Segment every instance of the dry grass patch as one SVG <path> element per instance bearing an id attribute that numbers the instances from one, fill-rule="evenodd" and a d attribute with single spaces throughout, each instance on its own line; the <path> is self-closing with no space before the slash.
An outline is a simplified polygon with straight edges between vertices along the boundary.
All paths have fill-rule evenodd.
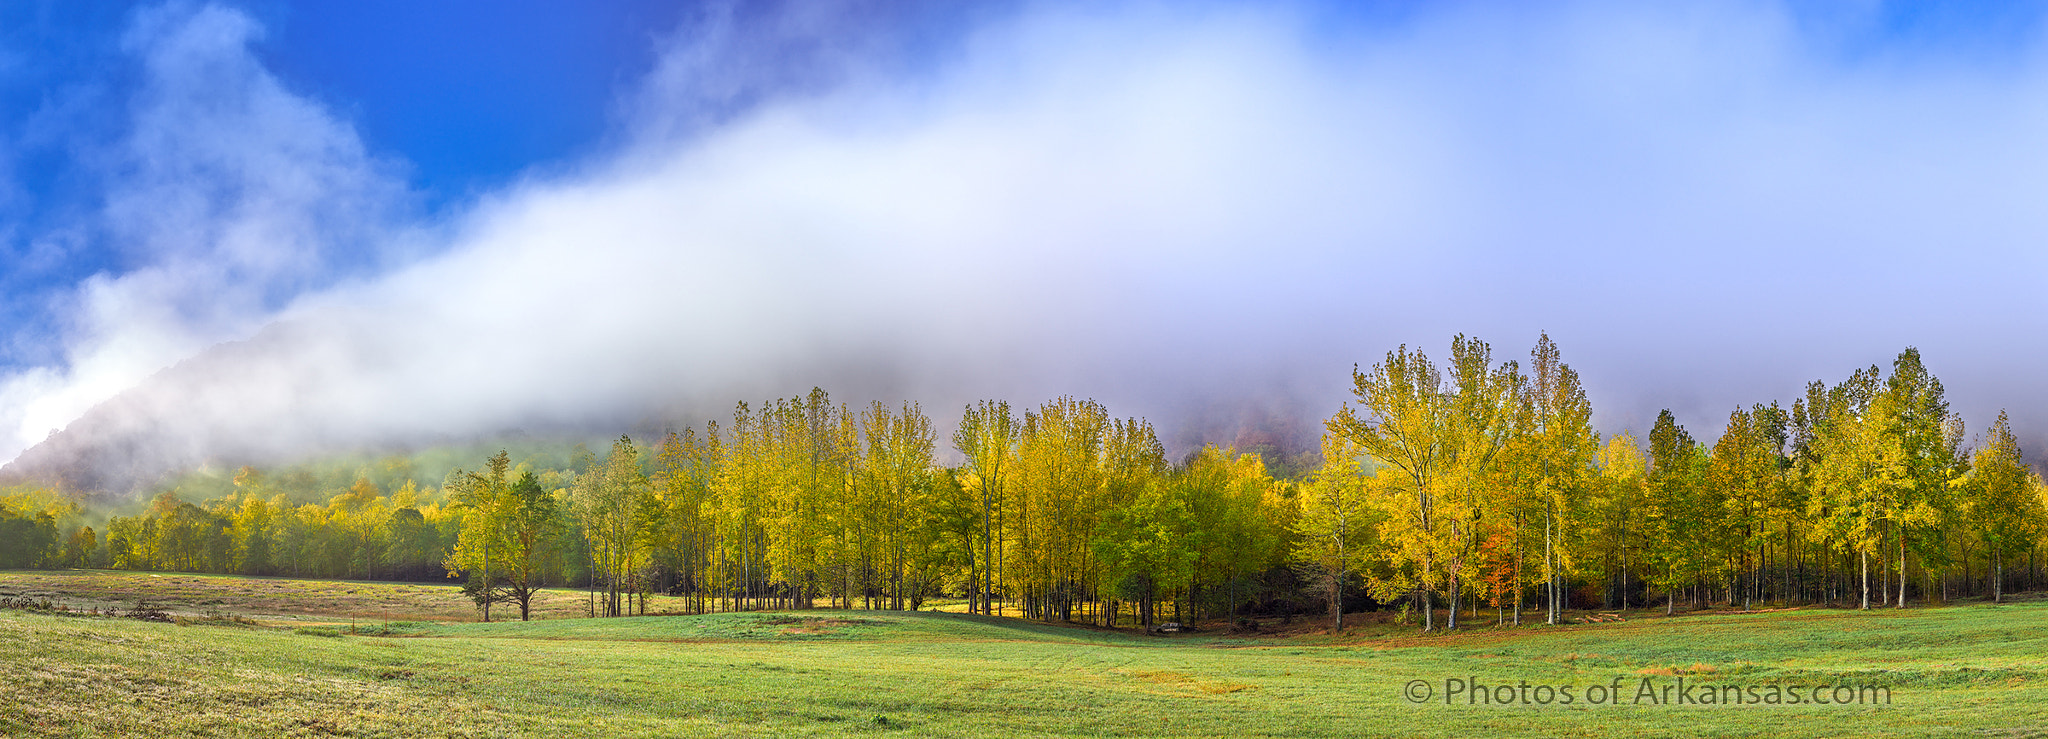
<path id="1" fill-rule="evenodd" d="M 1222 695 L 1255 689 L 1254 685 L 1231 682 L 1200 679 L 1187 673 L 1168 670 L 1142 670 L 1118 669 L 1117 673 L 1129 676 L 1149 685 L 1164 689 L 1148 691 L 1156 694 L 1181 696 L 1204 695 Z"/>

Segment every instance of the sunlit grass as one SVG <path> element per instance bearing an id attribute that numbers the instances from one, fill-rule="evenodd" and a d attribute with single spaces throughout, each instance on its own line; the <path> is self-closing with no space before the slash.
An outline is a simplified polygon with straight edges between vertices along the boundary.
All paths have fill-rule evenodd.
<path id="1" fill-rule="evenodd" d="M 127 608 L 144 599 L 169 611 L 191 614 L 217 610 L 284 619 L 341 620 L 406 620 L 467 621 L 480 619 L 479 610 L 462 595 L 458 584 L 322 580 L 187 573 L 145 573 L 111 570 L 62 570 L 54 571 L 0 571 L 0 595 L 48 596 L 74 609 Z M 573 589 L 545 589 L 534 598 L 533 616 L 540 619 L 581 618 L 588 614 L 586 592 Z M 649 599 L 649 611 L 682 609 L 682 599 L 656 596 Z M 516 605 L 494 605 L 493 619 L 518 619 Z"/>
<path id="2" fill-rule="evenodd" d="M 1210 634 L 1164 637 L 957 614 L 818 611 L 477 624 L 424 621 L 390 625 L 332 623 L 310 629 L 191 626 L 0 611 L 0 735 L 677 736 L 847 735 L 1038 736 L 1670 735 L 1785 736 L 1992 734 L 2034 736 L 2048 731 L 2048 602 L 1868 612 L 1799 610 L 1747 615 L 1712 615 L 1421 637 L 1404 627 L 1370 622 L 1344 634 L 1277 637 Z M 1498 706 L 1408 702 L 1401 691 L 1413 679 L 1439 690 L 1452 678 L 1499 684 L 1668 684 L 1680 677 L 1707 685 L 1856 684 L 1890 688 L 1889 706 Z M 14 587 L 16 573 L 0 573 L 0 587 Z"/>

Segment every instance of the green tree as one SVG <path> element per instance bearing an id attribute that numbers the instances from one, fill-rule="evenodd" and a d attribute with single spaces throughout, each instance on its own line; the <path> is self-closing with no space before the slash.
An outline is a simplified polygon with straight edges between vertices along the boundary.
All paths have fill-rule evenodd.
<path id="1" fill-rule="evenodd" d="M 98 535 L 91 526 L 83 526 L 74 532 L 66 544 L 63 557 L 63 565 L 76 568 L 94 568 L 98 550 Z"/>
<path id="2" fill-rule="evenodd" d="M 1192 584 L 1211 600 L 1221 597 L 1233 622 L 1237 619 L 1238 609 L 1255 586 L 1255 579 L 1269 568 L 1285 561 L 1284 541 L 1291 516 L 1282 503 L 1281 485 L 1267 474 L 1261 456 L 1206 445 L 1168 479 L 1168 486 L 1180 490 L 1193 524 L 1190 545 L 1195 554 Z"/>
<path id="3" fill-rule="evenodd" d="M 390 543 L 390 556 L 393 576 L 403 579 L 420 579 L 423 569 L 436 567 L 444 560 L 439 533 L 418 508 L 410 505 L 393 509 L 385 526 Z"/>
<path id="4" fill-rule="evenodd" d="M 1591 408 L 1576 371 L 1563 362 L 1555 344 L 1544 333 L 1532 353 L 1531 371 L 1526 391 L 1527 421 L 1521 425 L 1523 454 L 1518 456 L 1521 477 L 1526 480 L 1544 531 L 1544 555 L 1542 566 L 1545 584 L 1547 623 L 1558 624 L 1565 603 L 1565 577 L 1575 564 L 1576 527 L 1594 472 L 1594 458 L 1599 448 L 1599 437 L 1590 427 Z"/>
<path id="5" fill-rule="evenodd" d="M 1895 436 L 1904 463 L 1904 482 L 1884 513 L 1892 529 L 1897 589 L 1895 607 L 1905 608 L 1907 555 L 1910 547 L 1924 565 L 1940 565 L 1945 556 L 1943 533 L 1958 507 L 1951 495 L 1969 469 L 1968 458 L 1962 448 L 1963 425 L 1960 419 L 1949 412 L 1943 385 L 1925 368 L 1918 350 L 1909 346 L 1894 359 L 1892 375 L 1886 379 L 1883 394 L 1892 413 L 1889 433 Z"/>
<path id="6" fill-rule="evenodd" d="M 1077 602 L 1086 597 L 1088 586 L 1099 581 L 1091 545 L 1099 518 L 1104 512 L 1104 440 L 1111 423 L 1106 409 L 1098 403 L 1062 397 L 1025 414 L 1020 435 L 1012 490 L 1005 518 L 1010 524 L 1005 580 L 1016 586 L 1026 614 L 1045 620 L 1071 620 Z"/>
<path id="7" fill-rule="evenodd" d="M 268 574 L 274 570 L 271 553 L 273 536 L 273 512 L 269 501 L 255 495 L 251 495 L 242 499 L 241 505 L 235 510 L 231 523 L 232 535 L 235 547 L 234 553 L 235 569 L 243 574 L 256 575 Z"/>
<path id="8" fill-rule="evenodd" d="M 1106 511 L 1091 544 L 1109 594 L 1131 604 L 1141 628 L 1151 627 L 1160 594 L 1182 591 L 1193 578 L 1197 555 L 1192 538 L 1195 525 L 1186 500 L 1161 479 L 1131 491 L 1130 501 Z M 1111 626 L 1115 621 L 1115 611 L 1112 607 Z"/>
<path id="9" fill-rule="evenodd" d="M 1324 463 L 1301 488 L 1299 514 L 1291 528 L 1296 540 L 1290 560 L 1311 586 L 1323 592 L 1330 605 L 1333 631 L 1343 629 L 1342 606 L 1346 586 L 1358 578 L 1372 560 L 1381 521 L 1378 511 L 1371 504 L 1368 488 L 1373 479 L 1363 471 L 1370 462 L 1364 450 L 1345 437 L 1327 432 L 1322 441 Z"/>
<path id="10" fill-rule="evenodd" d="M 524 471 L 509 487 L 504 505 L 507 555 L 504 590 L 510 600 L 518 604 L 522 621 L 530 620 L 530 600 L 543 586 L 548 550 L 553 544 L 562 526 L 558 501 L 552 492 L 544 489 L 531 471 Z"/>
<path id="11" fill-rule="evenodd" d="M 1676 420 L 1670 410 L 1661 410 L 1650 434 L 1650 466 L 1643 520 L 1640 525 L 1646 544 L 1643 550 L 1644 560 L 1651 568 L 1655 583 L 1665 591 L 1667 616 L 1675 611 L 1675 595 L 1689 582 L 1696 582 L 1707 556 L 1702 542 L 1706 541 L 1705 529 L 1710 525 L 1709 507 L 1703 503 L 1707 460 L 1704 450 Z"/>
<path id="12" fill-rule="evenodd" d="M 327 512 L 331 532 L 343 553 L 344 577 L 375 577 L 385 560 L 388 543 L 385 538 L 389 507 L 378 486 L 366 476 L 358 476 L 353 484 L 341 494 L 330 499 Z"/>
<path id="13" fill-rule="evenodd" d="M 2005 564 L 2008 557 L 2034 549 L 2040 540 L 2048 515 L 2044 509 L 2041 477 L 2025 466 L 2017 438 L 2011 433 L 2006 413 L 2001 411 L 1984 441 L 1975 453 L 1971 474 L 1964 487 L 1966 495 L 1966 518 L 1986 548 L 1991 567 L 1994 602 L 2001 602 L 2004 594 Z"/>
<path id="14" fill-rule="evenodd" d="M 970 574 L 970 612 L 994 613 L 991 602 L 995 587 L 995 575 L 1001 569 L 1000 546 L 1006 487 L 1012 472 L 1020 430 L 1007 402 L 984 400 L 967 407 L 953 437 L 953 447 L 964 456 L 971 486 L 979 503 L 979 554 L 969 564 L 971 574 L 978 567 L 978 575 Z"/>
<path id="15" fill-rule="evenodd" d="M 504 585 L 511 555 L 508 538 L 508 523 L 513 505 L 508 474 L 510 467 L 509 455 L 503 450 L 488 459 L 482 472 L 453 471 L 444 489 L 449 491 L 451 505 L 462 512 L 462 523 L 458 539 L 445 564 L 451 577 L 466 573 L 465 593 L 481 610 L 484 622 L 489 622 L 491 605 L 510 600 Z"/>
<path id="16" fill-rule="evenodd" d="M 1741 588 L 1731 586 L 1728 590 L 1731 601 L 1739 588 L 1745 610 L 1749 610 L 1758 589 L 1757 580 L 1761 575 L 1760 551 L 1766 532 L 1766 517 L 1779 484 L 1777 458 L 1762 414 L 1738 408 L 1730 416 L 1723 434 L 1713 448 L 1708 466 L 1708 484 L 1718 492 L 1722 508 L 1713 520 L 1717 529 L 1713 537 L 1721 545 L 1724 568 L 1732 584 L 1737 578 L 1748 577 L 1748 582 Z"/>
<path id="17" fill-rule="evenodd" d="M 1909 494 L 1911 479 L 1902 438 L 1892 431 L 1896 423 L 1898 395 L 1880 392 L 1877 366 L 1854 373 L 1848 381 L 1826 390 L 1821 408 L 1808 407 L 1813 426 L 1811 488 L 1810 507 L 1820 533 L 1826 542 L 1852 551 L 1858 558 L 1861 583 L 1861 609 L 1870 608 L 1870 557 L 1882 554 L 1885 524 Z"/>
<path id="18" fill-rule="evenodd" d="M 650 480 L 664 509 L 661 526 L 653 529 L 659 548 L 665 551 L 691 609 L 700 612 L 705 610 L 706 581 L 714 539 L 712 515 L 713 509 L 712 485 L 716 475 L 717 456 L 714 449 L 706 446 L 693 429 L 668 434 L 657 454 L 656 473 Z"/>
<path id="19" fill-rule="evenodd" d="M 901 611 L 912 598 L 922 599 L 923 594 L 913 592 L 910 576 L 916 554 L 928 550 L 933 531 L 922 523 L 922 512 L 929 506 L 934 490 L 934 433 L 930 421 L 914 403 L 906 403 L 897 414 L 877 401 L 860 418 L 867 442 L 866 478 L 872 492 L 868 509 L 875 517 L 870 526 L 876 533 L 874 539 L 878 548 L 876 560 L 882 573 L 881 591 L 889 608 Z"/>
<path id="20" fill-rule="evenodd" d="M 622 435 L 614 444 L 602 464 L 577 477 L 572 493 L 587 537 L 591 542 L 596 571 L 606 584 L 604 614 L 608 616 L 626 615 L 622 597 L 630 594 L 631 578 L 642 550 L 641 528 L 645 520 L 643 499 L 653 498 L 650 482 L 641 469 L 638 449 L 629 437 Z"/>
<path id="21" fill-rule="evenodd" d="M 1649 462 L 1636 436 L 1626 431 L 1607 439 L 1601 448 L 1598 460 L 1599 476 L 1588 505 L 1589 517 L 1595 533 L 1595 554 L 1603 563 L 1608 606 L 1629 609 L 1630 572 L 1641 564 L 1646 539 L 1644 521 L 1649 498 Z"/>

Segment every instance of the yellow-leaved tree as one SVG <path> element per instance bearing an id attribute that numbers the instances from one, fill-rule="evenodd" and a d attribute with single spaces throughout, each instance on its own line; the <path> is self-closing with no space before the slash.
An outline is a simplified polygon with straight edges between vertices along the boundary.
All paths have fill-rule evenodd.
<path id="1" fill-rule="evenodd" d="M 1974 456 L 1971 475 L 1964 485 L 1966 518 L 1986 546 L 1990 564 L 1994 603 L 2002 601 L 2005 579 L 2004 566 L 2007 557 L 2032 550 L 2048 523 L 2048 511 L 2044 511 L 2043 484 L 2040 475 L 2025 466 L 2016 437 L 2011 432 L 2006 414 L 2003 409 Z"/>
<path id="2" fill-rule="evenodd" d="M 1386 516 L 1381 551 L 1391 568 L 1376 582 L 1376 597 L 1397 596 L 1389 588 L 1412 582 L 1426 631 L 1435 630 L 1434 609 L 1439 594 L 1450 608 L 1445 626 L 1454 628 L 1459 595 L 1467 585 L 1468 571 L 1485 539 L 1487 486 L 1495 461 L 1515 430 L 1515 408 L 1524 382 L 1512 361 L 1493 366 L 1487 343 L 1460 335 L 1453 338 L 1450 382 L 1422 352 L 1400 347 L 1369 372 L 1353 370 L 1354 400 L 1326 423 L 1328 431 L 1356 445 L 1380 465 L 1372 498 Z"/>
<path id="3" fill-rule="evenodd" d="M 1332 433 L 1322 436 L 1323 465 L 1301 487 L 1298 497 L 1299 511 L 1290 529 L 1296 538 L 1290 560 L 1310 586 L 1326 594 L 1330 606 L 1333 630 L 1343 629 L 1342 604 L 1347 586 L 1358 579 L 1375 558 L 1376 537 L 1383 514 L 1371 504 L 1369 488 L 1376 480 L 1367 473 L 1369 462 L 1363 449 L 1345 437 Z M 1412 590 L 1412 583 L 1405 581 L 1389 583 L 1395 593 Z"/>

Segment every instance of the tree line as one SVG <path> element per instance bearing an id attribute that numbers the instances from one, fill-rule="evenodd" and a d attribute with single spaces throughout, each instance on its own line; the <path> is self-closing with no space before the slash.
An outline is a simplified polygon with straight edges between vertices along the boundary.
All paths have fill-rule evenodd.
<path id="1" fill-rule="evenodd" d="M 1487 344 L 1458 336 L 1443 366 L 1404 346 L 1353 378 L 1355 400 L 1328 422 L 1327 462 L 1308 483 L 1304 518 L 1367 522 L 1350 530 L 1357 547 L 1337 534 L 1321 534 L 1320 570 L 1358 577 L 1377 598 L 1412 600 L 1431 629 L 1435 604 L 1446 607 L 1444 626 L 1455 628 L 1459 605 L 1483 601 L 1516 624 L 1531 603 L 1552 623 L 1573 603 L 1624 609 L 1662 599 L 1664 608 L 1799 603 L 1906 606 L 1913 594 L 1927 601 L 1983 593 L 2000 600 L 2016 573 L 2029 588 L 2037 583 L 2044 521 L 2042 480 L 2027 466 L 2003 412 L 1973 450 L 1966 447 L 1963 421 L 1949 411 L 1943 387 L 1910 347 L 1896 356 L 1889 374 L 1873 365 L 1832 386 L 1816 380 L 1787 408 L 1776 402 L 1733 409 L 1719 439 L 1710 446 L 1694 439 L 1668 410 L 1660 413 L 1646 441 L 1626 432 L 1604 439 L 1589 427 L 1591 411 L 1578 378 L 1546 335 L 1526 365 L 1493 362 Z"/>
<path id="2" fill-rule="evenodd" d="M 1776 402 L 1734 409 L 1715 443 L 1699 442 L 1665 410 L 1646 435 L 1596 433 L 1580 378 L 1545 335 L 1524 362 L 1494 360 L 1489 344 L 1459 335 L 1443 364 L 1403 345 L 1352 377 L 1353 400 L 1325 422 L 1321 462 L 1294 480 L 1273 477 L 1259 455 L 1209 445 L 1171 462 L 1149 421 L 1115 417 L 1096 401 L 1062 398 L 1020 411 L 993 399 L 966 406 L 947 441 L 958 464 L 941 464 L 936 424 L 915 404 L 837 405 L 824 391 L 735 408 L 731 418 L 638 441 L 623 435 L 601 454 L 581 448 L 561 467 L 499 453 L 428 486 L 409 480 L 388 491 L 364 475 L 323 501 L 293 501 L 258 470 L 243 467 L 229 492 L 195 504 L 166 491 L 140 513 L 85 527 L 77 505 L 44 490 L 0 495 L 0 567 L 85 566 L 353 578 L 460 578 L 488 620 L 493 605 L 518 608 L 523 619 L 535 592 L 547 587 L 584 586 L 591 615 L 646 613 L 649 595 L 668 595 L 686 611 L 829 608 L 916 609 L 937 598 L 959 599 L 970 612 L 1117 625 L 1326 608 L 1339 628 L 1346 608 L 1397 607 L 1427 630 L 1455 627 L 1489 607 L 1496 623 L 1520 624 L 1532 609 L 1553 624 L 1570 608 L 1754 607 L 1762 603 L 1896 606 L 2036 587 L 2047 516 L 2041 477 L 2027 466 L 2003 413 L 1972 446 L 1916 349 L 1830 385 L 1816 380 L 1788 408 Z"/>

